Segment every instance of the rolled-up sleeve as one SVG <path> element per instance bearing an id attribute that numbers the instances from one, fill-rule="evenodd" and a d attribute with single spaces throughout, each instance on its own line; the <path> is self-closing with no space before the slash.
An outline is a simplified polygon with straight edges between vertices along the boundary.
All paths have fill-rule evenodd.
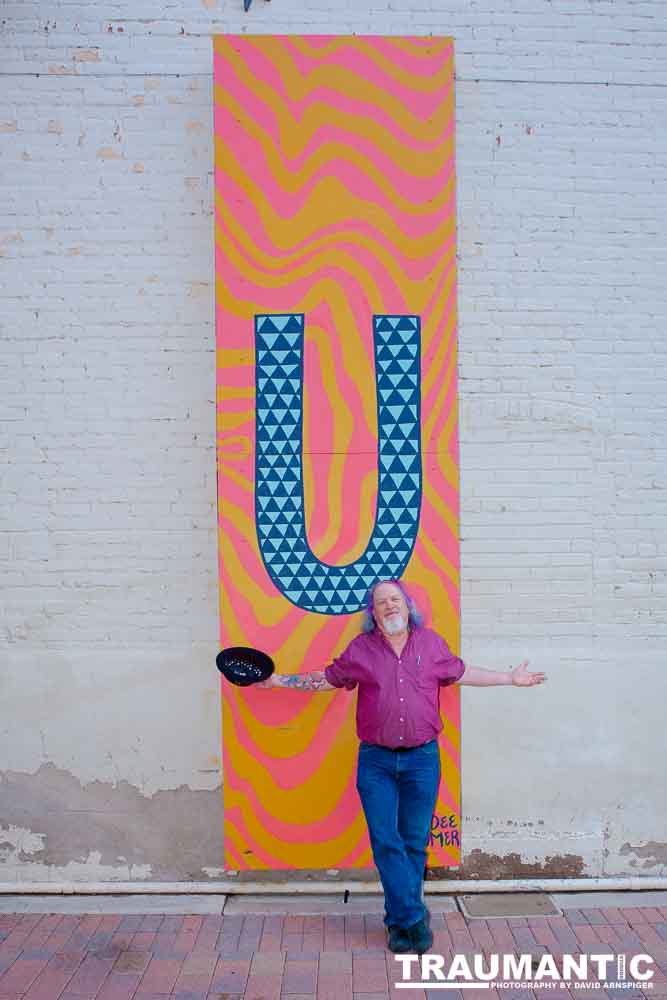
<path id="1" fill-rule="evenodd" d="M 465 670 L 465 665 L 462 659 L 452 653 L 447 643 L 442 637 L 438 636 L 438 642 L 435 661 L 436 669 L 436 674 L 440 686 L 447 686 L 455 683 L 461 679 Z"/>
<path id="2" fill-rule="evenodd" d="M 359 676 L 359 670 L 354 658 L 348 646 L 339 657 L 335 658 L 332 663 L 325 668 L 324 673 L 326 679 L 333 687 L 340 688 L 353 689 L 358 684 Z"/>

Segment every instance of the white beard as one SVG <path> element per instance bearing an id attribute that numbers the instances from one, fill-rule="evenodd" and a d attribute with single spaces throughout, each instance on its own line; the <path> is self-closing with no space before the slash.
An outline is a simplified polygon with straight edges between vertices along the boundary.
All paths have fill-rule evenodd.
<path id="1" fill-rule="evenodd" d="M 397 617 L 393 616 L 388 620 L 383 620 L 383 630 L 389 635 L 396 635 L 402 633 L 407 628 L 407 621 L 401 616 Z"/>

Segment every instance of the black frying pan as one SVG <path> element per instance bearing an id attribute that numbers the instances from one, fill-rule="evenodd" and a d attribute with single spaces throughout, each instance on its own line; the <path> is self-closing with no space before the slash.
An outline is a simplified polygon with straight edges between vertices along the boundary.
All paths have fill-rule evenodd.
<path id="1" fill-rule="evenodd" d="M 245 687 L 265 680 L 273 674 L 275 666 L 270 656 L 259 650 L 248 647 L 229 647 L 221 651 L 216 658 L 216 666 L 226 679 L 237 686 Z"/>

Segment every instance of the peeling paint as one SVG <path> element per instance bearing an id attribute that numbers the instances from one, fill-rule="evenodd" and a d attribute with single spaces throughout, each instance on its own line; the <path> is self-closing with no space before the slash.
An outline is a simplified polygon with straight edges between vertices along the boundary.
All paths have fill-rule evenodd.
<path id="1" fill-rule="evenodd" d="M 643 845 L 632 845 L 626 842 L 620 847 L 619 854 L 623 857 L 633 853 L 638 859 L 644 860 L 643 868 L 651 868 L 667 864 L 667 843 L 663 842 L 649 841 Z"/>
<path id="2" fill-rule="evenodd" d="M 6 828 L 0 828 L 0 858 L 3 862 L 8 859 L 31 860 L 33 856 L 43 850 L 44 842 L 43 835 L 38 835 L 27 829 L 11 825 Z"/>
<path id="3" fill-rule="evenodd" d="M 429 869 L 427 878 L 436 879 L 498 879 L 518 877 L 579 877 L 585 875 L 583 857 L 574 854 L 549 855 L 543 860 L 523 860 L 519 854 L 514 852 L 505 855 L 491 854 L 475 848 L 464 857 L 461 866 L 454 871 L 448 868 L 436 867 Z"/>
<path id="4" fill-rule="evenodd" d="M 100 868 L 106 868 L 107 876 L 158 881 L 203 881 L 211 877 L 206 869 L 217 872 L 224 870 L 223 837 L 223 802 L 221 790 L 193 790 L 186 786 L 157 792 L 148 797 L 127 781 L 112 783 L 97 781 L 84 784 L 67 771 L 47 762 L 35 774 L 9 771 L 0 774 L 0 841 L 5 844 L 0 870 L 8 865 L 44 866 L 48 869 L 61 868 L 75 866 L 79 878 L 101 878 Z"/>
<path id="5" fill-rule="evenodd" d="M 106 160 L 113 159 L 121 159 L 121 154 L 114 149 L 110 147 L 100 147 L 97 152 L 97 158 Z"/>
<path id="6" fill-rule="evenodd" d="M 73 57 L 75 62 L 100 62 L 100 56 L 99 49 L 92 48 L 94 49 L 81 49 L 75 50 Z"/>

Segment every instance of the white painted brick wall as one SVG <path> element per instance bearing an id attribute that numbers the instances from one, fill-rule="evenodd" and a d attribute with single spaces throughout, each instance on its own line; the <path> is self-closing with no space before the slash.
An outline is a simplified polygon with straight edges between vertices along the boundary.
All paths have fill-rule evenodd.
<path id="1" fill-rule="evenodd" d="M 662 873 L 664 867 L 620 848 L 664 839 L 664 676 L 667 633 L 667 338 L 667 13 L 664 3 L 627 0 L 396 0 L 368 5 L 347 0 L 256 0 L 247 16 L 240 1 L 71 3 L 6 3 L 0 13 L 0 490 L 2 707 L 1 767 L 31 772 L 48 760 L 86 780 L 128 780 L 148 793 L 182 784 L 209 789 L 219 782 L 218 692 L 212 664 L 217 642 L 214 427 L 211 34 L 219 32 L 451 33 L 456 40 L 464 655 L 472 662 L 501 668 L 526 656 L 550 675 L 541 692 L 466 691 L 464 695 L 464 848 L 540 859 L 569 852 L 584 858 L 587 873 Z"/>

